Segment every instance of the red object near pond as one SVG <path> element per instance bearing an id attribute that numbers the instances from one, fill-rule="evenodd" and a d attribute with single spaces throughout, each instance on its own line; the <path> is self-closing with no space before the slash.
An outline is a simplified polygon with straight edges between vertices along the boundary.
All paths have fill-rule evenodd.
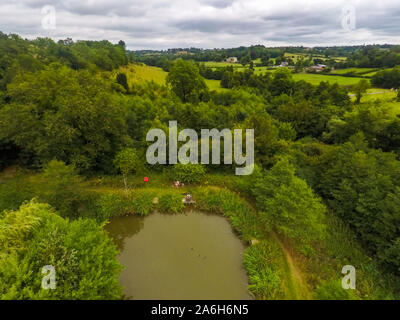
<path id="1" fill-rule="evenodd" d="M 148 177 L 144 177 L 144 181 L 146 184 L 149 180 L 149 178 Z"/>

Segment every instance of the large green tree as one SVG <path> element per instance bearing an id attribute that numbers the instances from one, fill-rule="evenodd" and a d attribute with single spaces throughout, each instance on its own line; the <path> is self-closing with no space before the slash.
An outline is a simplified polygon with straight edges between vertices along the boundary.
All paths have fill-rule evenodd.
<path id="1" fill-rule="evenodd" d="M 289 163 L 287 159 L 283 159 L 276 164 L 271 170 L 265 172 L 256 178 L 252 191 L 257 201 L 257 205 L 262 211 L 261 217 L 266 224 L 270 224 L 280 233 L 290 238 L 301 242 L 307 245 L 314 241 L 324 238 L 325 226 L 323 222 L 326 209 L 320 200 L 306 182 L 295 176 L 295 168 Z"/>
<path id="2" fill-rule="evenodd" d="M 103 80 L 99 77 L 86 71 L 74 71 L 66 67 L 58 65 L 53 65 L 45 70 L 32 74 L 24 74 L 17 77 L 13 83 L 8 86 L 9 103 L 0 110 L 0 140 L 10 141 L 21 150 L 32 155 L 41 162 L 47 162 L 55 158 L 74 165 L 80 170 L 85 171 L 111 168 L 115 152 L 127 141 L 127 130 L 124 115 L 118 96 L 112 93 L 111 84 Z"/>
<path id="3" fill-rule="evenodd" d="M 326 164 L 319 167 L 322 173 L 319 186 L 325 198 L 329 199 L 329 204 L 333 211 L 353 228 L 371 253 L 393 271 L 400 273 L 400 255 L 398 250 L 400 235 L 400 164 L 394 154 L 368 148 L 369 147 L 362 133 L 355 135 L 337 151 L 325 159 Z"/>
<path id="4" fill-rule="evenodd" d="M 204 99 L 208 96 L 208 88 L 204 80 L 201 76 L 198 68 L 193 62 L 180 59 L 175 62 L 168 75 L 166 80 L 168 85 L 170 86 L 172 90 L 184 103 L 188 102 L 192 102 L 196 103 Z"/>

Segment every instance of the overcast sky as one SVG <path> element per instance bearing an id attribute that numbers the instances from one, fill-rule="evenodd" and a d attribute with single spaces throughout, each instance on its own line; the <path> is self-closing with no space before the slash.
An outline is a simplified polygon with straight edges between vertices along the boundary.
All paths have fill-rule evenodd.
<path id="1" fill-rule="evenodd" d="M 298 45 L 310 46 L 327 45 L 353 45 L 357 44 L 386 43 L 400 44 L 400 0 L 207 0 L 38 0 L 0 0 L 0 31 L 7 33 L 16 33 L 28 38 L 49 37 L 56 39 L 71 37 L 75 40 L 81 39 L 98 40 L 106 39 L 115 42 L 121 39 L 125 41 L 129 49 L 162 49 L 180 47 L 190 47 L 213 48 L 245 46 L 255 44 L 263 44 L 267 46 Z M 51 11 L 42 8 L 48 4 L 55 8 L 56 26 L 52 28 Z"/>

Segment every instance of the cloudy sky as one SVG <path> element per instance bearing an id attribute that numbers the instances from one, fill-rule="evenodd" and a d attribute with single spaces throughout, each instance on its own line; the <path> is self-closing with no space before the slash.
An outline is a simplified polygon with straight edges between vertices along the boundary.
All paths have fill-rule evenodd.
<path id="1" fill-rule="evenodd" d="M 400 0 L 237 0 L 56 0 L 0 0 L 0 31 L 7 33 L 17 33 L 27 38 L 48 37 L 56 39 L 65 38 L 98 40 L 107 39 L 114 42 L 121 39 L 125 41 L 129 49 L 163 49 L 177 47 L 191 47 L 212 48 L 245 46 L 253 44 L 263 44 L 267 46 L 296 45 L 312 46 L 325 45 L 346 45 L 380 43 L 389 43 L 400 44 Z M 55 19 L 53 19 L 53 7 L 55 11 Z"/>

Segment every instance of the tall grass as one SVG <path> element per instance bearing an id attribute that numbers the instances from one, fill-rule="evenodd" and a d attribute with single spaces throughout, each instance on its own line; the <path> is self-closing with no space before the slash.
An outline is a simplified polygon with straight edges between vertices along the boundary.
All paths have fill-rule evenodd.
<path id="1" fill-rule="evenodd" d="M 249 291 L 257 298 L 266 300 L 279 299 L 284 298 L 284 294 L 282 276 L 281 274 L 283 257 L 282 252 L 276 242 L 266 240 L 251 246 L 247 249 L 244 255 L 243 262 L 248 272 L 249 278 Z"/>

